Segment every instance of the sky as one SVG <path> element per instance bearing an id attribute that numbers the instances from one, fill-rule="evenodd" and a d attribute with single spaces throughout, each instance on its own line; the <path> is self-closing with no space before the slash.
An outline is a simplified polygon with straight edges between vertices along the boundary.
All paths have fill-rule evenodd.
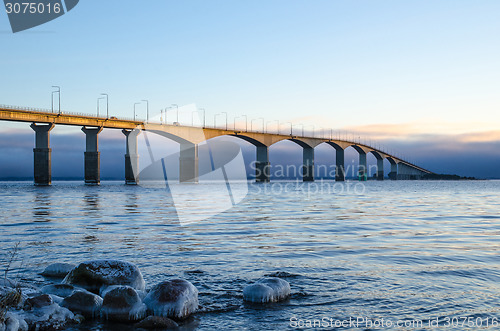
<path id="1" fill-rule="evenodd" d="M 497 171 L 500 165 L 500 19 L 500 2 L 491 0 L 478 1 L 410 1 L 254 0 L 250 1 L 194 0 L 105 1 L 85 0 L 60 18 L 30 30 L 12 34 L 5 11 L 0 11 L 0 37 L 3 45 L 0 55 L 0 104 L 50 108 L 52 85 L 61 85 L 62 109 L 74 112 L 95 113 L 99 93 L 109 93 L 110 115 L 132 117 L 134 103 L 147 98 L 152 115 L 172 104 L 184 105 L 193 104 L 206 109 L 207 124 L 211 124 L 216 113 L 227 112 L 230 124 L 236 116 L 247 115 L 249 119 L 278 120 L 283 123 L 305 124 L 308 130 L 325 128 L 343 132 L 351 132 L 405 154 L 418 164 L 438 173 L 454 173 L 485 178 L 500 177 Z M 27 124 L 1 122 L 0 127 L 0 152 L 10 152 L 20 138 L 33 148 L 33 136 Z M 106 147 L 123 157 L 122 143 L 116 133 L 102 133 L 101 150 Z M 57 135 L 73 138 L 60 138 L 61 142 L 82 139 L 79 129 L 59 127 L 53 131 L 52 143 L 57 145 Z M 25 148 L 7 166 L 5 162 L 0 166 L 1 177 L 20 169 L 26 153 Z M 139 117 L 145 118 L 144 102 L 137 108 Z M 83 151 L 68 144 L 69 149 L 83 158 Z M 295 148 L 284 143 L 279 153 Z"/>

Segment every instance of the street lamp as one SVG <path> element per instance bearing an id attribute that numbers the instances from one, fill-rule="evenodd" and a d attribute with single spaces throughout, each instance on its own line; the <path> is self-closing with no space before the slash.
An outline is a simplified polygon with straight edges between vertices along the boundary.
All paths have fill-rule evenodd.
<path id="1" fill-rule="evenodd" d="M 240 117 L 238 116 L 236 117 L 234 117 L 233 122 L 233 130 L 236 131 L 236 119 Z"/>
<path id="2" fill-rule="evenodd" d="M 98 98 L 97 99 L 97 117 L 99 117 L 99 110 L 100 104 L 100 100 L 105 99 L 102 97 Z"/>
<path id="3" fill-rule="evenodd" d="M 205 126 L 206 122 L 205 116 L 206 112 L 204 108 L 201 108 L 199 109 L 203 111 L 203 129 L 206 125 Z"/>
<path id="4" fill-rule="evenodd" d="M 108 120 L 109 116 L 109 98 L 108 94 L 104 93 L 101 93 L 101 95 L 106 97 L 106 113 L 107 115 L 106 117 Z"/>
<path id="5" fill-rule="evenodd" d="M 286 124 L 290 124 L 290 136 L 293 136 L 293 124 L 291 122 L 287 122 Z"/>
<path id="6" fill-rule="evenodd" d="M 140 103 L 141 102 L 138 102 L 134 103 L 134 122 L 136 119 L 136 105 L 139 105 Z"/>
<path id="7" fill-rule="evenodd" d="M 266 134 L 269 130 L 268 129 L 269 123 L 276 122 L 277 122 L 278 133 L 279 135 L 279 120 L 274 120 L 266 122 Z"/>
<path id="8" fill-rule="evenodd" d="M 216 125 L 216 121 L 217 115 L 218 115 L 220 114 L 215 114 L 214 117 L 214 128 L 218 127 Z"/>
<path id="9" fill-rule="evenodd" d="M 242 117 L 244 116 L 245 118 L 245 131 L 248 132 L 248 119 L 247 115 L 241 115 Z"/>
<path id="10" fill-rule="evenodd" d="M 53 95 L 54 93 L 58 93 L 58 109 L 59 107 L 58 113 L 61 114 L 61 90 L 60 86 L 52 86 L 52 88 L 56 88 L 59 90 L 52 92 L 52 112 L 54 112 L 53 107 Z"/>
<path id="11" fill-rule="evenodd" d="M 176 121 L 178 125 L 179 122 L 179 117 L 178 110 L 178 106 L 177 104 L 173 104 L 171 105 L 176 107 Z"/>
<path id="12" fill-rule="evenodd" d="M 222 112 L 222 114 L 225 114 L 225 129 L 227 132 L 228 121 L 228 117 L 227 112 Z"/>
<path id="13" fill-rule="evenodd" d="M 149 101 L 147 100 L 141 100 L 142 102 L 146 102 L 147 109 L 147 113 L 146 122 L 149 122 Z"/>

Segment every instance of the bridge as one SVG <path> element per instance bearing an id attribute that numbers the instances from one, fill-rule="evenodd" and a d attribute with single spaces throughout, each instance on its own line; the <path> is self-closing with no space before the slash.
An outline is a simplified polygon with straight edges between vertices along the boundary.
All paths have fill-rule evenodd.
<path id="1" fill-rule="evenodd" d="M 384 159 L 388 160 L 391 168 L 389 179 L 420 179 L 426 174 L 432 174 L 432 172 L 394 155 L 363 143 L 344 139 L 320 136 L 295 135 L 291 126 L 289 132 L 285 133 L 278 132 L 270 133 L 265 130 L 236 130 L 236 126 L 231 130 L 227 125 L 223 128 L 202 126 L 171 124 L 113 117 L 102 117 L 79 113 L 55 112 L 50 110 L 9 106 L 1 105 L 0 110 L 0 120 L 31 123 L 31 127 L 35 132 L 34 165 L 34 185 L 51 185 L 51 162 L 50 131 L 57 125 L 81 126 L 86 136 L 86 149 L 84 153 L 85 167 L 85 184 L 96 185 L 100 183 L 100 153 L 98 147 L 98 135 L 104 129 L 121 129 L 125 137 L 126 143 L 125 166 L 125 184 L 137 184 L 139 179 L 133 170 L 138 168 L 139 156 L 138 158 L 137 138 L 141 131 L 146 130 L 173 140 L 180 144 L 179 162 L 180 167 L 179 182 L 192 182 L 198 179 L 198 145 L 207 140 L 222 136 L 230 136 L 239 138 L 248 142 L 256 147 L 256 182 L 270 182 L 269 146 L 286 139 L 293 142 L 303 148 L 303 162 L 302 169 L 303 181 L 314 181 L 314 147 L 324 143 L 332 147 L 336 154 L 335 181 L 345 181 L 345 169 L 344 152 L 346 148 L 352 147 L 359 153 L 359 163 L 358 176 L 360 180 L 368 180 L 367 154 L 373 154 L 377 161 L 376 178 L 382 181 L 384 177 Z"/>

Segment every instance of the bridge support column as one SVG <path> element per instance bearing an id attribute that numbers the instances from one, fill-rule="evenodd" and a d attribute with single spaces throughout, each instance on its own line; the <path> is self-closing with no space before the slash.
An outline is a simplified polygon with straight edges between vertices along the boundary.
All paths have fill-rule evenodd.
<path id="1" fill-rule="evenodd" d="M 125 166 L 125 183 L 128 185 L 137 185 L 139 182 L 139 159 L 137 142 L 137 138 L 141 131 L 137 130 L 131 130 L 125 129 L 121 131 L 126 137 L 126 143 Z"/>
<path id="2" fill-rule="evenodd" d="M 85 184 L 90 185 L 100 185 L 100 153 L 98 150 L 98 134 L 102 131 L 102 127 L 96 128 L 89 128 L 83 127 L 82 130 L 86 136 L 86 150 L 84 154 L 85 162 L 84 166 L 85 168 L 84 172 L 85 174 Z"/>
<path id="3" fill-rule="evenodd" d="M 302 169 L 303 181 L 305 182 L 310 181 L 314 181 L 314 148 L 310 147 L 304 147 L 303 150 L 303 164 Z"/>
<path id="4" fill-rule="evenodd" d="M 38 125 L 34 123 L 30 126 L 35 132 L 35 148 L 33 149 L 34 153 L 34 184 L 38 186 L 46 186 L 51 185 L 51 158 L 50 137 L 49 132 L 54 128 L 55 124 Z"/>
<path id="5" fill-rule="evenodd" d="M 359 152 L 359 158 L 358 173 L 358 177 L 360 181 L 366 181 L 367 179 L 367 157 L 366 153 L 362 152 Z"/>
<path id="6" fill-rule="evenodd" d="M 377 180 L 381 181 L 384 180 L 384 161 L 381 157 L 381 159 L 377 159 Z"/>
<path id="7" fill-rule="evenodd" d="M 410 175 L 408 170 L 408 166 L 406 164 L 400 163 L 398 165 L 398 179 L 405 180 L 406 180 L 410 179 Z"/>
<path id="8" fill-rule="evenodd" d="M 199 174 L 198 149 L 198 144 L 180 144 L 179 171 L 179 182 L 193 182 L 197 183 Z"/>
<path id="9" fill-rule="evenodd" d="M 389 178 L 392 180 L 397 180 L 398 178 L 398 164 L 396 163 L 391 163 L 391 172 L 389 174 Z"/>
<path id="10" fill-rule="evenodd" d="M 345 181 L 345 156 L 344 149 L 336 149 L 336 161 L 335 180 L 338 181 Z"/>
<path id="11" fill-rule="evenodd" d="M 270 168 L 268 148 L 267 146 L 256 146 L 256 164 L 255 168 L 256 172 L 256 182 L 270 182 Z"/>

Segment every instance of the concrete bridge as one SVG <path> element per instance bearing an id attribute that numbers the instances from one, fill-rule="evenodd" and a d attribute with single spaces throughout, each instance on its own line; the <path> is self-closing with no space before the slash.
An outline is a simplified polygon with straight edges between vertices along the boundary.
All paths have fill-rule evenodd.
<path id="1" fill-rule="evenodd" d="M 49 110 L 4 106 L 0 106 L 0 120 L 32 123 L 31 127 L 35 132 L 34 165 L 34 185 L 51 185 L 51 162 L 50 131 L 57 125 L 81 126 L 86 136 L 85 167 L 85 184 L 100 184 L 100 153 L 98 147 L 98 134 L 105 128 L 122 130 L 126 139 L 125 170 L 125 183 L 130 184 L 138 184 L 138 179 L 133 170 L 138 168 L 139 161 L 137 143 L 138 134 L 144 129 L 180 143 L 180 171 L 179 178 L 181 182 L 198 181 L 198 145 L 207 140 L 221 136 L 232 136 L 245 140 L 256 147 L 256 182 L 268 182 L 270 178 L 269 146 L 284 140 L 292 141 L 303 148 L 303 160 L 302 173 L 304 181 L 314 181 L 314 147 L 324 143 L 332 147 L 336 154 L 336 162 L 335 181 L 345 181 L 344 150 L 351 146 L 359 153 L 359 164 L 358 175 L 360 180 L 367 180 L 367 154 L 373 154 L 377 160 L 376 178 L 383 181 L 384 175 L 384 158 L 389 161 L 391 168 L 389 179 L 419 179 L 424 175 L 432 172 L 373 147 L 357 142 L 329 137 L 313 137 L 293 134 L 293 130 L 285 134 L 254 131 L 240 131 L 236 129 L 201 127 L 156 123 L 112 117 L 107 118 L 75 113 L 62 112 L 54 113 Z"/>

